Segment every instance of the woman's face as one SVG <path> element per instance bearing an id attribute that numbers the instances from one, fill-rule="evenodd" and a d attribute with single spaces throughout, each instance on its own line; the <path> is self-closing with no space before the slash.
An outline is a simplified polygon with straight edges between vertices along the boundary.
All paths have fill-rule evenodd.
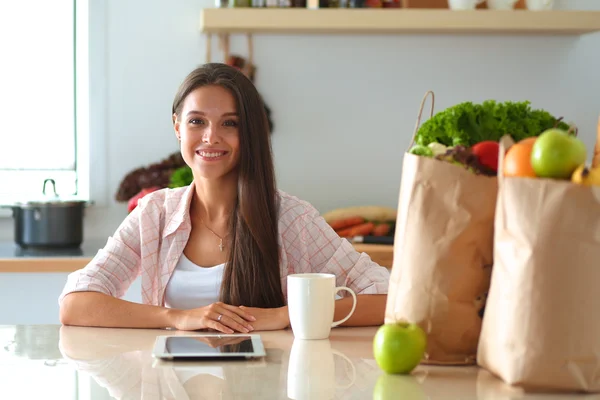
<path id="1" fill-rule="evenodd" d="M 174 125 L 176 134 L 181 142 L 181 151 L 183 159 L 192 168 L 195 177 L 202 177 L 208 179 L 216 179 L 224 177 L 231 173 L 235 173 L 239 158 L 239 118 L 234 97 L 227 89 L 216 85 L 212 85 L 199 88 L 193 91 L 185 98 L 181 112 Z"/>

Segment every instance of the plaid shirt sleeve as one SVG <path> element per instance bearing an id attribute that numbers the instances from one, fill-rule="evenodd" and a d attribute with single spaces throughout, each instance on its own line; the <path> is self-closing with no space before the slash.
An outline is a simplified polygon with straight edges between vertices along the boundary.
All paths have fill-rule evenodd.
<path id="1" fill-rule="evenodd" d="M 86 291 L 100 292 L 118 298 L 122 297 L 132 283 L 140 273 L 141 266 L 140 247 L 140 219 L 143 215 L 142 198 L 139 205 L 126 217 L 113 236 L 109 238 L 106 244 L 84 268 L 73 272 L 68 276 L 67 281 L 58 299 L 59 305 L 66 295 L 73 292 Z"/>
<path id="2" fill-rule="evenodd" d="M 336 275 L 336 285 L 349 287 L 357 294 L 387 294 L 390 274 L 388 269 L 377 264 L 365 253 L 359 253 L 348 240 L 340 238 L 313 206 L 306 202 L 294 198 L 285 194 L 283 198 L 282 213 L 280 217 L 280 226 L 288 273 L 330 273 Z M 341 291 L 340 295 L 346 296 L 347 292 Z"/>

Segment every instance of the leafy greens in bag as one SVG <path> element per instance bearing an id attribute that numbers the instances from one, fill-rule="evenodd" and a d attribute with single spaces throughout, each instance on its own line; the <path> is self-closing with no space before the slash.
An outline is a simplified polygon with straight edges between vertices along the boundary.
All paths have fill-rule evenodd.
<path id="1" fill-rule="evenodd" d="M 480 104 L 469 102 L 463 102 L 439 112 L 420 126 L 415 139 L 417 145 L 426 146 L 432 143 L 439 143 L 448 146 L 455 146 L 460 145 L 468 147 L 483 141 L 494 141 L 498 142 L 503 135 L 508 134 L 516 141 L 529 137 L 536 136 L 545 130 L 556 126 L 563 129 L 569 129 L 569 125 L 556 118 L 546 111 L 531 109 L 529 101 L 517 102 L 497 102 L 493 100 L 488 100 Z"/>

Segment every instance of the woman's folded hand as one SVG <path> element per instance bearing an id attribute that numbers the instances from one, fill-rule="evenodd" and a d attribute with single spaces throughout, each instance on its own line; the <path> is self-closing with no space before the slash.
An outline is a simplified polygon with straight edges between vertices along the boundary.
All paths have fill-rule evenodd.
<path id="1" fill-rule="evenodd" d="M 171 312 L 173 316 L 173 326 L 179 330 L 195 330 L 210 329 L 229 334 L 237 332 L 242 333 L 248 333 L 256 329 L 253 325 L 257 319 L 252 313 L 251 309 L 246 309 L 218 302 L 205 307 L 186 310 L 172 309 Z"/>

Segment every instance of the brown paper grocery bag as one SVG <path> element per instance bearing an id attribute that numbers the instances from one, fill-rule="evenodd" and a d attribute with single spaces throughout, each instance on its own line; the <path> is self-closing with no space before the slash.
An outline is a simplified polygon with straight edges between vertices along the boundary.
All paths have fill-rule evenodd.
<path id="1" fill-rule="evenodd" d="M 600 187 L 588 187 L 565 181 L 528 178 L 500 178 L 495 226 L 494 267 L 478 351 L 478 364 L 511 385 L 534 390 L 600 391 L 600 294 L 598 290 L 600 279 Z M 500 163 L 504 156 L 504 151 L 514 143 L 506 136 L 501 142 Z"/>
<path id="2" fill-rule="evenodd" d="M 395 235 L 394 253 L 385 314 L 385 322 L 390 323 L 402 320 L 418 323 L 428 334 L 426 354 L 423 363 L 432 364 L 466 365 L 475 363 L 477 347 L 482 321 L 480 314 L 484 297 L 489 288 L 493 251 L 493 224 L 497 190 L 497 178 L 475 174 L 460 166 L 426 157 L 417 156 L 406 152 L 404 156 Z M 428 92 L 422 102 L 414 133 L 417 133 L 424 104 L 428 94 L 432 96 L 432 116 L 433 112 L 433 92 Z"/>

